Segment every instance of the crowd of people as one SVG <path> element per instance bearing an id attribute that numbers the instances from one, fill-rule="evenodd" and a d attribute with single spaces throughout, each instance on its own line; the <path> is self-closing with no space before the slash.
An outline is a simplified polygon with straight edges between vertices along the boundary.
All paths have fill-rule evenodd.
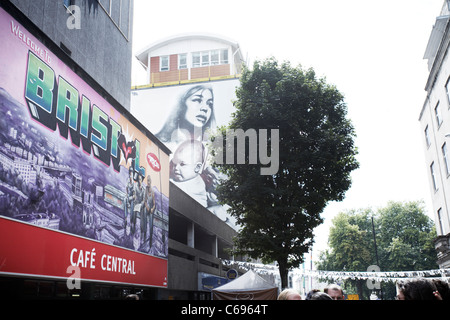
<path id="1" fill-rule="evenodd" d="M 433 279 L 433 280 L 422 278 L 419 278 L 411 280 L 398 281 L 396 285 L 397 291 L 396 300 L 450 300 L 450 286 L 446 281 Z M 338 284 L 329 284 L 323 291 L 316 289 L 309 291 L 304 300 L 345 300 L 343 289 Z M 285 289 L 278 295 L 278 300 L 303 300 L 302 297 L 298 291 L 294 289 Z"/>

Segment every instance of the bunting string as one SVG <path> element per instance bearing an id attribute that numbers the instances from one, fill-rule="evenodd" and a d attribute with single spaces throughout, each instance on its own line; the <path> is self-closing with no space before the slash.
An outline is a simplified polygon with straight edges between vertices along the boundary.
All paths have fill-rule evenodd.
<path id="1" fill-rule="evenodd" d="M 409 280 L 417 278 L 438 279 L 448 282 L 450 277 L 450 269 L 439 269 L 415 271 L 389 271 L 371 272 L 349 271 L 334 271 L 312 270 L 308 270 L 298 268 L 290 270 L 289 274 L 293 276 L 302 277 L 308 277 L 319 278 L 336 281 L 339 280 L 368 280 L 380 282 L 395 282 L 401 280 Z M 260 274 L 266 274 L 279 275 L 278 266 L 274 265 L 269 265 L 254 263 L 226 260 L 222 260 L 224 265 L 230 267 L 237 267 L 246 270 L 252 269 Z"/>

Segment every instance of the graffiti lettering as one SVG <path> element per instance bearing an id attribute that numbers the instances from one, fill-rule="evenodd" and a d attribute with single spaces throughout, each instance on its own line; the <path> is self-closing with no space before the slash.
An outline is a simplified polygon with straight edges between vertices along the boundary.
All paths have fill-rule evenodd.
<path id="1" fill-rule="evenodd" d="M 122 132 L 121 126 L 107 115 L 99 106 L 92 104 L 88 97 L 81 95 L 77 89 L 61 76 L 57 78 L 54 71 L 43 61 L 29 50 L 25 94 L 26 102 L 32 118 L 54 132 L 58 128 L 61 137 L 68 139 L 69 132 L 72 144 L 78 148 L 82 147 L 85 153 L 91 154 L 109 167 L 111 163 L 115 170 L 119 172 L 120 150 L 118 139 Z M 145 169 L 139 166 L 139 150 L 140 144 L 136 139 L 136 159 L 135 163 L 136 171 L 145 176 Z"/>
<path id="2" fill-rule="evenodd" d="M 25 44 L 35 53 L 43 59 L 45 59 L 49 64 L 51 61 L 49 53 L 46 48 L 43 47 L 36 43 L 29 37 L 25 31 L 21 30 L 19 25 L 15 24 L 14 25 L 14 21 L 11 21 L 11 32 L 17 37 Z"/>

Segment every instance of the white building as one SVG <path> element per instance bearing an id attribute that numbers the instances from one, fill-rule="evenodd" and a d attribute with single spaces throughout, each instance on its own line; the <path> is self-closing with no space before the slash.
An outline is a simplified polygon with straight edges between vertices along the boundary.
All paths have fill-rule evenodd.
<path id="1" fill-rule="evenodd" d="M 425 156 L 430 184 L 437 236 L 435 246 L 438 253 L 438 263 L 441 268 L 450 268 L 450 217 L 449 213 L 450 207 L 450 58 L 448 52 L 450 41 L 450 2 L 446 0 L 432 30 L 424 56 L 428 61 L 429 76 L 425 88 L 427 95 L 419 117 L 425 148 Z"/>
<path id="2" fill-rule="evenodd" d="M 240 74 L 243 61 L 243 54 L 237 42 L 226 37 L 204 33 L 188 33 L 174 36 L 163 39 L 151 44 L 136 55 L 138 60 L 147 72 L 147 79 L 146 84 L 155 85 L 163 85 L 180 83 L 188 81 L 207 81 L 221 77 Z"/>

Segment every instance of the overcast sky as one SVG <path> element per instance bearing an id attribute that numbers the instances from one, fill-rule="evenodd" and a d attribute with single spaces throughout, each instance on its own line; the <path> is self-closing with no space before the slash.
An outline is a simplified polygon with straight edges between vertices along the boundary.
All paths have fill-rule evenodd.
<path id="1" fill-rule="evenodd" d="M 237 41 L 249 62 L 273 56 L 280 61 L 287 60 L 294 64 L 314 68 L 319 76 L 323 76 L 343 93 L 348 107 L 348 118 L 352 121 L 357 135 L 356 144 L 359 150 L 360 168 L 352 173 L 353 184 L 344 201 L 330 204 L 322 214 L 325 220 L 324 224 L 316 229 L 315 253 L 327 248 L 327 237 L 332 218 L 340 211 L 369 207 L 376 208 L 385 206 L 388 201 L 425 201 L 429 216 L 433 218 L 427 167 L 425 161 L 422 135 L 418 119 L 425 97 L 424 89 L 428 74 L 426 61 L 423 56 L 433 24 L 441 9 L 444 0 L 379 0 L 375 1 L 359 0 L 235 0 L 219 1 L 215 0 L 161 1 L 135 0 L 133 44 L 133 85 L 145 84 L 144 71 L 134 57 L 135 53 L 156 41 L 169 36 L 187 32 L 204 32 L 218 34 Z"/>

